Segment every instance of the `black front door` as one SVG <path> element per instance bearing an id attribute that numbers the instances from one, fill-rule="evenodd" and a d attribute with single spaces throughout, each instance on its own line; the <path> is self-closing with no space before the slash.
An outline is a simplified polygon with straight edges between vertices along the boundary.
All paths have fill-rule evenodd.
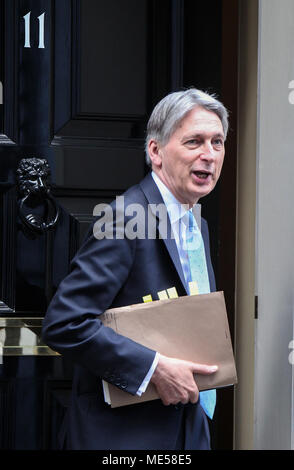
<path id="1" fill-rule="evenodd" d="M 147 171 L 144 154 L 144 138 L 147 119 L 155 103 L 167 93 L 185 86 L 195 86 L 217 92 L 221 98 L 222 86 L 222 47 L 223 1 L 159 0 L 0 0 L 0 226 L 1 234 L 0 257 L 0 344 L 3 354 L 3 363 L 0 367 L 0 448 L 5 449 L 55 449 L 71 386 L 72 365 L 45 346 L 40 337 L 40 329 L 47 306 L 59 283 L 68 271 L 70 261 L 80 244 L 91 222 L 95 205 L 112 200 L 130 186 L 140 181 Z M 216 225 L 220 217 L 219 203 L 221 187 L 204 204 L 204 209 L 213 226 L 212 239 L 214 261 L 218 261 L 219 232 Z M 216 445 L 221 447 L 216 425 L 214 432 Z M 230 427 L 227 441 L 232 440 Z M 209 33 L 205 25 L 209 23 Z"/>

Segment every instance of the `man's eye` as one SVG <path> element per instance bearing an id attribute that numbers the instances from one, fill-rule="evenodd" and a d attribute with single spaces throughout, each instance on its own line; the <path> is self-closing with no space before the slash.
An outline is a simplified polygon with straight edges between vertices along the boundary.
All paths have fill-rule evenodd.
<path id="1" fill-rule="evenodd" d="M 223 145 L 223 140 L 221 139 L 215 139 L 214 142 L 215 145 Z"/>
<path id="2" fill-rule="evenodd" d="M 190 145 L 196 145 L 200 142 L 199 141 L 198 139 L 191 139 L 186 142 L 186 143 Z"/>

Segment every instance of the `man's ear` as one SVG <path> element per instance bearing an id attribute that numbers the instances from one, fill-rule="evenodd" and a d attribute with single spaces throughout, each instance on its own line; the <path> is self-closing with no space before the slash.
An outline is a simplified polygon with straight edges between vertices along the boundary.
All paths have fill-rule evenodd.
<path id="1" fill-rule="evenodd" d="M 152 167 L 154 167 L 158 169 L 161 168 L 162 164 L 162 154 L 161 150 L 157 141 L 153 139 L 151 139 L 148 144 L 148 149 L 150 158 L 152 163 Z"/>

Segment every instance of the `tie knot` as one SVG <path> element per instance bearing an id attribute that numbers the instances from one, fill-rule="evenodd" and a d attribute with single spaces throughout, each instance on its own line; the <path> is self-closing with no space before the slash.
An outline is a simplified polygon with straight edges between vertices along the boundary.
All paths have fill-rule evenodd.
<path id="1" fill-rule="evenodd" d="M 189 213 L 189 221 L 188 226 L 186 230 L 186 244 L 187 250 L 196 250 L 200 248 L 202 241 L 201 233 L 199 229 L 193 214 L 190 210 Z"/>
<path id="2" fill-rule="evenodd" d="M 188 228 L 189 226 L 189 231 L 192 232 L 195 228 L 195 221 L 194 216 L 191 210 L 189 210 L 189 223 Z"/>

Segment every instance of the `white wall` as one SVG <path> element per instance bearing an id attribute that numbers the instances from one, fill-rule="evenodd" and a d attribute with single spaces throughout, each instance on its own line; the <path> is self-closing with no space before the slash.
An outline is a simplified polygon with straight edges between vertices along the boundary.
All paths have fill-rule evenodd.
<path id="1" fill-rule="evenodd" d="M 289 84 L 294 78 L 294 0 L 259 0 L 259 34 L 257 146 L 256 251 L 255 289 L 259 300 L 259 317 L 256 322 L 255 349 L 254 448 L 259 449 L 290 449 L 293 444 L 293 367 L 289 360 L 289 344 L 293 337 L 294 281 L 294 107 L 290 94 Z"/>

